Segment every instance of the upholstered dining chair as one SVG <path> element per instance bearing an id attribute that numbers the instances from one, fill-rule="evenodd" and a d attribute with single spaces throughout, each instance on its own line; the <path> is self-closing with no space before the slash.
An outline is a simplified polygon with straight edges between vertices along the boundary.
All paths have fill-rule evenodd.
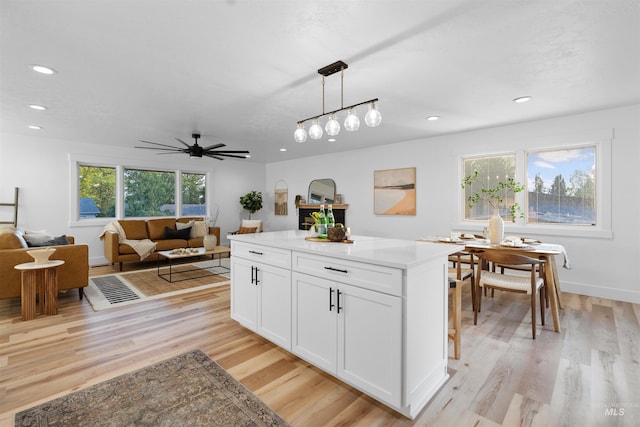
<path id="1" fill-rule="evenodd" d="M 463 283 L 468 280 L 471 285 L 472 295 L 472 304 L 475 308 L 475 293 L 474 276 L 475 278 L 473 255 L 465 252 L 459 252 L 448 257 L 454 260 L 452 263 L 455 267 L 449 267 L 448 272 L 449 288 L 453 290 L 452 311 L 452 319 L 453 327 L 448 330 L 448 337 L 454 341 L 454 358 L 459 360 L 461 352 L 461 334 L 462 312 L 461 296 Z M 463 263 L 461 257 L 465 257 L 470 268 L 462 267 Z"/>
<path id="2" fill-rule="evenodd" d="M 523 255 L 508 253 L 503 253 L 499 251 L 487 251 L 474 254 L 482 261 L 506 267 L 511 266 L 517 266 L 528 265 L 530 274 L 526 275 L 522 275 L 502 274 L 491 271 L 484 270 L 479 268 L 476 274 L 477 299 L 477 303 L 474 310 L 474 324 L 477 324 L 477 315 L 481 308 L 482 294 L 479 288 L 488 289 L 495 289 L 519 293 L 523 293 L 530 295 L 531 303 L 531 313 L 532 335 L 534 340 L 536 337 L 536 297 L 539 295 L 541 324 L 544 325 L 545 295 L 546 289 L 542 266 L 545 262 L 539 259 L 533 258 Z"/>

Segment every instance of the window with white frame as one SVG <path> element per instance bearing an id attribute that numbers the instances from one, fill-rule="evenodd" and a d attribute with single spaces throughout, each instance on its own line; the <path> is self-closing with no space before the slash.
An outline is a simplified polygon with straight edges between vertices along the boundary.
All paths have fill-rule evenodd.
<path id="1" fill-rule="evenodd" d="M 202 172 L 174 170 L 172 171 L 125 167 L 108 163 L 98 164 L 86 163 L 79 159 L 72 159 L 74 177 L 72 192 L 78 196 L 71 199 L 71 210 L 75 218 L 71 222 L 76 225 L 100 223 L 102 218 L 182 216 L 207 216 L 207 174 Z"/>
<path id="2" fill-rule="evenodd" d="M 470 185 L 466 185 L 464 189 L 464 200 L 467 201 L 472 194 L 476 194 L 487 188 L 495 188 L 499 182 L 505 182 L 514 177 L 516 173 L 516 157 L 514 153 L 505 155 L 481 157 L 469 158 L 463 159 L 463 172 L 465 177 L 475 176 L 477 172 L 477 177 Z M 490 203 L 486 201 L 482 203 L 476 203 L 471 206 L 467 203 L 464 204 L 464 219 L 470 221 L 486 220 L 492 216 L 494 210 Z M 512 221 L 511 212 L 505 207 L 513 205 L 515 201 L 513 196 L 509 195 L 500 207 L 500 215 L 506 220 Z"/>
<path id="3" fill-rule="evenodd" d="M 528 189 L 527 200 L 527 223 L 535 223 L 596 226 L 597 222 L 596 190 L 597 186 L 596 161 L 596 146 L 587 146 L 585 147 L 527 152 L 526 157 Z"/>

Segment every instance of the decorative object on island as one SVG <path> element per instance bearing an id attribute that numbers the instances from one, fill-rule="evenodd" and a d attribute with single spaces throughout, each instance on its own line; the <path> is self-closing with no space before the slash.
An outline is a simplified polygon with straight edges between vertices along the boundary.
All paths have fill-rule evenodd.
<path id="1" fill-rule="evenodd" d="M 376 127 L 381 123 L 382 117 L 375 104 L 379 100 L 376 98 L 344 107 L 344 93 L 343 89 L 344 71 L 348 66 L 344 61 L 338 61 L 334 63 L 317 70 L 322 77 L 322 113 L 318 115 L 301 120 L 297 122 L 297 128 L 293 135 L 296 142 L 302 143 L 306 141 L 308 136 L 312 139 L 320 139 L 323 135 L 323 130 L 319 120 L 322 117 L 328 115 L 329 119 L 326 125 L 325 130 L 330 137 L 336 136 L 340 130 L 340 125 L 335 114 L 348 109 L 348 114 L 344 122 L 344 126 L 347 131 L 357 131 L 360 125 L 360 121 L 355 112 L 355 108 L 360 105 L 369 104 L 369 109 L 365 117 L 365 123 L 370 127 Z M 338 72 L 341 72 L 341 82 L 340 86 L 341 92 L 341 104 L 340 108 L 329 112 L 325 112 L 325 78 Z M 308 133 L 304 127 L 304 122 L 309 121 L 313 121 Z"/>
<path id="2" fill-rule="evenodd" d="M 374 214 L 379 215 L 416 215 L 416 167 L 408 168 L 374 171 Z"/>
<path id="3" fill-rule="evenodd" d="M 344 224 L 336 223 L 335 226 L 327 228 L 327 238 L 332 241 L 342 241 L 347 239 L 347 228 L 342 225 Z"/>
<path id="4" fill-rule="evenodd" d="M 500 207 L 505 204 L 509 210 L 513 223 L 519 217 L 523 217 L 519 203 L 515 199 L 515 194 L 524 190 L 524 185 L 520 183 L 511 177 L 506 177 L 506 181 L 501 181 L 497 176 L 495 185 L 491 186 L 485 186 L 480 182 L 478 170 L 474 170 L 474 174 L 468 176 L 463 179 L 461 185 L 462 189 L 470 189 L 471 193 L 466 198 L 468 208 L 471 208 L 480 203 L 488 203 L 493 209 L 493 214 L 489 221 L 489 233 L 490 243 L 495 244 L 500 243 L 504 237 L 504 222 L 500 214 Z"/>
<path id="5" fill-rule="evenodd" d="M 245 210 L 249 212 L 249 219 L 251 219 L 251 215 L 258 211 L 262 208 L 262 193 L 257 191 L 252 191 L 240 197 L 240 203 Z"/>
<path id="6" fill-rule="evenodd" d="M 217 150 L 227 145 L 220 142 L 209 146 L 203 147 L 198 144 L 198 139 L 202 136 L 198 133 L 193 133 L 192 136 L 196 142 L 191 146 L 179 138 L 175 139 L 186 147 L 186 148 L 177 147 L 165 144 L 141 140 L 140 142 L 159 146 L 158 148 L 154 147 L 144 147 L 136 146 L 135 148 L 158 150 L 164 151 L 157 154 L 187 153 L 190 157 L 195 157 L 200 158 L 204 156 L 220 160 L 224 160 L 222 157 L 236 158 L 245 159 L 249 157 L 249 151 L 245 150 Z"/>
<path id="7" fill-rule="evenodd" d="M 288 215 L 288 186 L 285 180 L 280 180 L 275 184 L 274 193 L 274 215 Z"/>

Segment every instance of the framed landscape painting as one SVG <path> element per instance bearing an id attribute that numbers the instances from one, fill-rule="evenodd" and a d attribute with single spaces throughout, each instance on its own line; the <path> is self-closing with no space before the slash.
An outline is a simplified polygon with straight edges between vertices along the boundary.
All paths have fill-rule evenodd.
<path id="1" fill-rule="evenodd" d="M 374 214 L 379 215 L 416 215 L 416 167 L 408 168 L 374 171 Z"/>

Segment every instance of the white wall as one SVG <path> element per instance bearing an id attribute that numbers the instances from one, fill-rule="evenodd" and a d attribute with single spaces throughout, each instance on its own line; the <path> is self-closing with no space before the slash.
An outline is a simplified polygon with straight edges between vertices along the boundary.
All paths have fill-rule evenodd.
<path id="1" fill-rule="evenodd" d="M 104 264 L 103 245 L 99 237 L 104 225 L 76 226 L 71 223 L 71 171 L 73 166 L 70 158 L 92 159 L 133 166 L 147 166 L 154 165 L 159 168 L 203 170 L 210 173 L 213 185 L 209 189 L 208 198 L 220 207 L 220 215 L 216 225 L 221 227 L 221 244 L 227 244 L 226 233 L 237 230 L 241 219 L 246 217 L 238 198 L 252 190 L 264 191 L 265 164 L 239 160 L 191 159 L 184 155 L 168 156 L 157 156 L 147 151 L 102 146 L 84 143 L 76 143 L 39 137 L 28 137 L 20 135 L 0 134 L 0 202 L 13 202 L 14 188 L 20 187 L 18 222 L 18 228 L 36 230 L 45 229 L 56 235 L 65 234 L 74 236 L 77 242 L 89 244 L 90 265 Z M 0 219 L 11 220 L 2 209 Z M 260 218 L 260 211 L 254 218 Z"/>
<path id="2" fill-rule="evenodd" d="M 612 159 L 612 238 L 542 236 L 543 240 L 562 244 L 567 247 L 574 269 L 559 271 L 563 290 L 578 293 L 640 303 L 639 279 L 625 271 L 640 260 L 640 201 L 636 173 L 640 160 L 640 105 L 590 113 L 395 144 L 368 149 L 264 165 L 254 162 L 201 160 L 212 173 L 213 181 L 210 198 L 222 208 L 219 222 L 225 243 L 225 233 L 237 229 L 241 217 L 246 217 L 239 203 L 239 197 L 251 190 L 263 191 L 266 206 L 254 216 L 264 220 L 265 231 L 295 228 L 297 223 L 294 199 L 296 194 L 306 195 L 309 182 L 314 179 L 331 177 L 337 182 L 337 192 L 344 194 L 344 202 L 348 204 L 347 223 L 356 234 L 415 239 L 424 236 L 446 234 L 457 227 L 458 185 L 458 153 L 476 153 L 513 150 L 518 145 L 532 146 L 551 137 L 595 130 L 613 130 Z M 189 168 L 189 158 L 168 159 L 164 156 L 154 156 L 150 161 L 148 153 L 138 150 L 109 147 L 0 133 L 0 202 L 12 201 L 14 187 L 20 187 L 19 227 L 29 229 L 47 229 L 55 234 L 70 234 L 90 246 L 90 264 L 104 263 L 102 242 L 98 239 L 102 226 L 70 227 L 70 171 L 69 158 L 71 154 L 114 157 L 130 164 L 148 161 L 166 168 Z M 377 216 L 373 214 L 373 170 L 417 167 L 417 216 Z M 289 216 L 274 216 L 274 188 L 281 179 L 289 185 Z"/>
<path id="3" fill-rule="evenodd" d="M 640 105 L 496 128 L 394 144 L 369 149 L 268 164 L 266 182 L 268 206 L 273 204 L 273 187 L 278 180 L 289 182 L 289 216 L 274 216 L 272 207 L 266 219 L 267 230 L 295 228 L 297 223 L 293 201 L 296 194 L 306 195 L 309 182 L 314 179 L 331 177 L 336 181 L 337 192 L 344 194 L 344 201 L 349 204 L 346 221 L 354 234 L 415 239 L 423 236 L 446 235 L 453 229 L 459 229 L 457 209 L 460 203 L 458 169 L 460 152 L 469 154 L 510 151 L 522 147 L 533 148 L 552 139 L 572 138 L 576 134 L 607 132 L 614 135 L 612 146 L 612 237 L 604 238 L 577 237 L 546 235 L 541 237 L 544 241 L 559 243 L 567 248 L 573 267 L 572 271 L 560 268 L 559 272 L 563 290 L 582 294 L 636 302 L 640 303 L 640 281 L 627 271 L 629 266 L 635 266 L 640 256 L 640 205 L 636 171 L 640 161 Z M 417 167 L 417 216 L 377 216 L 373 214 L 373 170 Z M 512 225 L 506 224 L 506 234 Z"/>

